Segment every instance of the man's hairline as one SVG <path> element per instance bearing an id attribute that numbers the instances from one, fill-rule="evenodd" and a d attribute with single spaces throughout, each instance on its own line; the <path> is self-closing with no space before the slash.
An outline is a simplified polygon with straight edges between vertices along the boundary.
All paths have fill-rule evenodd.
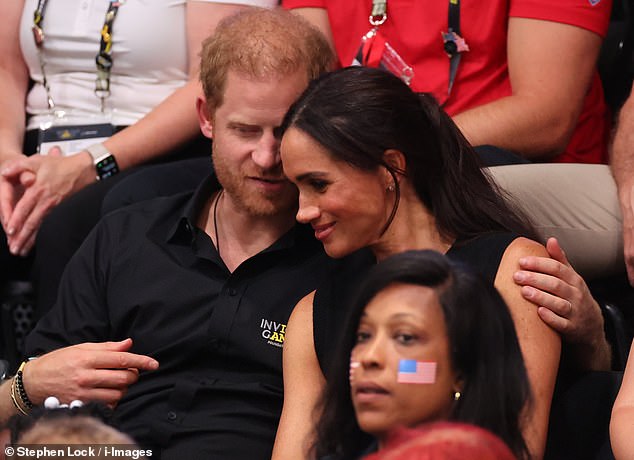
<path id="1" fill-rule="evenodd" d="M 223 84 L 222 92 L 220 95 L 220 103 L 216 105 L 212 106 L 208 95 L 203 93 L 205 106 L 207 107 L 210 117 L 224 104 L 225 94 L 230 73 L 238 74 L 245 79 L 257 82 L 266 82 L 277 79 L 280 80 L 295 74 L 301 72 L 306 79 L 305 84 L 307 88 L 311 80 L 308 70 L 309 70 L 309 66 L 304 64 L 298 66 L 295 70 L 288 72 L 278 72 L 267 74 L 263 76 L 254 75 L 247 72 L 242 72 L 234 68 L 230 68 L 227 70 Z M 315 76 L 311 78 L 316 78 Z"/>

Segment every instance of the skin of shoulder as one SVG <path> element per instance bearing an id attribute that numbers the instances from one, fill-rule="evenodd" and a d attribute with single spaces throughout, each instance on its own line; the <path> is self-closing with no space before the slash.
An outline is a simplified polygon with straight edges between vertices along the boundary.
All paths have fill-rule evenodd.
<path id="1" fill-rule="evenodd" d="M 621 386 L 615 401 L 612 411 L 610 422 L 610 438 L 612 451 L 616 459 L 625 459 L 634 458 L 634 444 L 631 442 L 634 429 L 634 342 L 633 340 Z"/>
<path id="2" fill-rule="evenodd" d="M 317 419 L 314 408 L 326 383 L 318 361 L 314 345 L 313 334 L 313 309 L 314 291 L 299 301 L 291 314 L 286 331 L 283 352 L 284 404 L 271 460 L 297 460 L 309 457 L 309 450 L 312 443 L 312 431 Z"/>

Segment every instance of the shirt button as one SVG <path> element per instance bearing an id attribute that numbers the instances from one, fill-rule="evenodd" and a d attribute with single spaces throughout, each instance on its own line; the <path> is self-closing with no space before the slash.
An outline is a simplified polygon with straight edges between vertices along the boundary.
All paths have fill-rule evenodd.
<path id="1" fill-rule="evenodd" d="M 176 420 L 177 416 L 175 412 L 171 411 L 167 413 L 167 418 L 169 421 L 173 421 Z"/>
<path id="2" fill-rule="evenodd" d="M 229 289 L 229 295 L 232 296 L 236 296 L 237 294 L 237 290 L 233 288 Z"/>

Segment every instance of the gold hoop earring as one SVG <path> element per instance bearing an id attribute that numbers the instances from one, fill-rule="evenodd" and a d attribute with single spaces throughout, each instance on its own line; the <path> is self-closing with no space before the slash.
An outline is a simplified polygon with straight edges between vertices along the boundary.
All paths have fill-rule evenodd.
<path id="1" fill-rule="evenodd" d="M 454 393 L 454 401 L 458 401 L 461 397 L 461 392 L 457 391 L 455 392 Z"/>

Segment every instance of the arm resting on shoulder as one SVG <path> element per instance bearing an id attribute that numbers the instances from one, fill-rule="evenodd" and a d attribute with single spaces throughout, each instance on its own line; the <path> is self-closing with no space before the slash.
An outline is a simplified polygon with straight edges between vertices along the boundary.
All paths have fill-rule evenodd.
<path id="1" fill-rule="evenodd" d="M 581 370 L 606 371 L 611 369 L 612 352 L 604 331 L 604 321 L 602 312 L 584 280 L 574 269 L 569 262 L 563 250 L 555 238 L 549 238 L 546 245 L 550 257 L 541 257 L 529 256 L 520 258 L 519 263 L 521 270 L 514 273 L 514 280 L 521 288 L 522 295 L 537 306 L 537 313 L 544 322 L 562 335 L 575 367 Z"/>
<path id="2" fill-rule="evenodd" d="M 312 434 L 317 418 L 314 408 L 325 385 L 325 379 L 323 375 L 315 352 L 313 336 L 313 292 L 302 299 L 295 308 L 289 320 L 283 350 L 284 402 L 282 414 L 279 424 L 272 456 L 272 460 L 300 460 L 309 458 L 309 450 L 313 442 Z"/>
<path id="3" fill-rule="evenodd" d="M 488 144 L 513 151 L 530 159 L 548 159 L 560 153 L 565 149 L 574 130 L 596 67 L 596 61 L 602 41 L 600 36 L 585 29 L 565 24 L 542 20 L 511 17 L 509 21 L 507 50 L 509 75 L 512 91 L 511 95 L 471 109 L 454 116 L 455 121 L 472 145 Z"/>
<path id="4" fill-rule="evenodd" d="M 531 387 L 532 397 L 532 405 L 523 422 L 523 434 L 532 458 L 539 459 L 543 457 L 546 443 L 551 402 L 558 370 L 561 351 L 561 340 L 558 334 L 544 323 L 538 315 L 534 305 L 522 297 L 520 287 L 513 281 L 513 275 L 519 268 L 518 260 L 522 257 L 529 256 L 547 257 L 548 253 L 542 245 L 525 238 L 517 238 L 509 245 L 504 254 L 495 279 L 495 286 L 507 303 L 516 328 L 517 335 L 524 359 Z"/>

